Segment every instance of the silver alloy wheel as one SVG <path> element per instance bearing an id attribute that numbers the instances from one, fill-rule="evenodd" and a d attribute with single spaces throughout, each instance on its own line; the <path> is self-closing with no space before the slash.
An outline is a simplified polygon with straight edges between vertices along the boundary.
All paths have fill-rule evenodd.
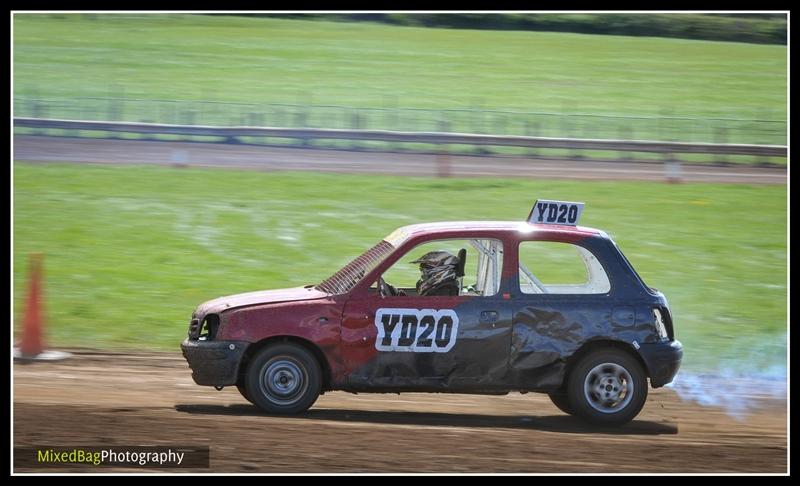
<path id="1" fill-rule="evenodd" d="M 634 391 L 634 383 L 629 371 L 619 364 L 613 363 L 603 363 L 594 367 L 586 376 L 584 383 L 584 395 L 589 405 L 594 409 L 603 413 L 615 413 L 625 408 L 631 401 Z"/>
<path id="2" fill-rule="evenodd" d="M 273 404 L 284 406 L 292 405 L 302 398 L 308 387 L 308 378 L 305 370 L 301 364 L 291 357 L 285 356 L 278 356 L 266 363 L 262 369 L 259 382 L 262 394 Z"/>

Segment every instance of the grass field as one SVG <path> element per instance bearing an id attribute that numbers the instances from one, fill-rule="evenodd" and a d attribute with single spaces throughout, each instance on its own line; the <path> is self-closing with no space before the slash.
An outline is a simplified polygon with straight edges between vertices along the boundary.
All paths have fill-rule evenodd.
<path id="1" fill-rule="evenodd" d="M 601 36 L 542 32 L 482 31 L 415 28 L 373 24 L 189 15 L 14 15 L 14 94 L 54 98 L 124 96 L 128 98 L 331 104 L 365 107 L 468 108 L 478 104 L 484 108 L 612 114 L 660 114 L 664 109 L 683 116 L 786 119 L 787 46 L 654 38 Z"/>
<path id="2" fill-rule="evenodd" d="M 741 356 L 742 347 L 772 342 L 785 336 L 787 315 L 786 186 L 710 185 L 619 182 L 574 182 L 489 179 L 437 179 L 298 173 L 274 173 L 156 167 L 14 163 L 14 313 L 19 326 L 24 302 L 28 252 L 45 252 L 46 291 L 50 341 L 59 345 L 175 349 L 185 335 L 191 311 L 198 303 L 221 295 L 259 289 L 286 287 L 318 282 L 397 227 L 414 222 L 473 219 L 523 220 L 535 198 L 581 200 L 587 203 L 582 224 L 603 229 L 612 235 L 648 284 L 664 291 L 674 308 L 678 336 L 687 346 L 687 361 L 698 364 L 717 356 Z M 780 361 L 783 347 L 769 347 L 754 359 Z"/>

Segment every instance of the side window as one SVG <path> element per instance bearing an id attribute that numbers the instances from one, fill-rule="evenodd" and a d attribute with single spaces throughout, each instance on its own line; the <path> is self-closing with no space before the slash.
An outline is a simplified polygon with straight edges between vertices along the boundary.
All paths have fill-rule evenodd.
<path id="1" fill-rule="evenodd" d="M 604 269 L 595 256 L 588 250 L 580 246 L 567 243 L 540 241 L 527 241 L 519 244 L 519 281 L 521 292 L 531 294 L 604 294 L 610 290 L 610 282 Z"/>
<path id="2" fill-rule="evenodd" d="M 456 296 L 460 295 L 485 296 L 495 295 L 499 290 L 503 254 L 501 241 L 486 239 L 458 239 L 456 240 L 438 240 L 424 243 L 415 247 L 398 260 L 382 274 L 382 278 L 398 295 L 415 296 Z"/>

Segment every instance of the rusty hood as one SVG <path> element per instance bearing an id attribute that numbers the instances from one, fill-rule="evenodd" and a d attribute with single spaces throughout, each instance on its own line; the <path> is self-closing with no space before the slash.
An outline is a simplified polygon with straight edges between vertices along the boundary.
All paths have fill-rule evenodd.
<path id="1" fill-rule="evenodd" d="M 317 299 L 329 295 L 312 287 L 296 287 L 294 288 L 258 291 L 231 295 L 217 298 L 203 303 L 198 306 L 193 313 L 193 317 L 201 318 L 210 313 L 220 313 L 226 310 L 248 306 Z"/>

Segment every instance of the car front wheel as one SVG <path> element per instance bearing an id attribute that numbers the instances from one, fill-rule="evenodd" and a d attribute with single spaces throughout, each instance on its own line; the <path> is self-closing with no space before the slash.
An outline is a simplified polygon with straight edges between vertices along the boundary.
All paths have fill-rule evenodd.
<path id="1" fill-rule="evenodd" d="M 242 396 L 244 398 L 249 402 L 254 404 L 253 400 L 250 397 L 247 391 L 246 385 L 242 384 L 237 384 L 236 386 L 238 390 Z"/>
<path id="2" fill-rule="evenodd" d="M 567 391 L 569 403 L 575 415 L 592 423 L 600 425 L 623 425 L 638 415 L 645 403 L 648 391 L 646 374 L 641 364 L 633 357 L 623 351 L 606 349 L 593 352 L 582 358 L 575 366 L 569 376 Z"/>
<path id="3" fill-rule="evenodd" d="M 303 347 L 292 343 L 277 343 L 268 346 L 259 352 L 249 364 L 245 381 L 247 396 L 253 403 L 268 413 L 283 414 L 295 414 L 309 409 L 317 399 L 321 390 L 321 369 L 317 360 L 310 351 Z"/>

